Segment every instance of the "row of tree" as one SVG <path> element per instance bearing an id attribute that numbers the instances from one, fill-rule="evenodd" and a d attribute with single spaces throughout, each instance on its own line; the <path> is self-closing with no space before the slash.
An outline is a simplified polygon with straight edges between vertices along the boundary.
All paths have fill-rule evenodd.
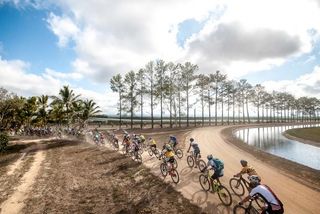
<path id="1" fill-rule="evenodd" d="M 18 128 L 22 126 L 27 127 L 33 126 L 42 127 L 46 127 L 48 123 L 57 124 L 63 124 L 70 125 L 72 124 L 80 128 L 84 127 L 90 117 L 100 112 L 99 108 L 93 100 L 84 100 L 80 98 L 80 95 L 76 95 L 67 85 L 60 89 L 58 96 L 53 96 L 43 95 L 38 97 L 34 96 L 27 98 L 18 96 L 9 92 L 5 88 L 0 88 L 0 130 L 6 130 L 12 128 Z"/>
<path id="2" fill-rule="evenodd" d="M 164 111 L 168 117 L 169 115 L 170 127 L 177 126 L 181 127 L 182 120 L 186 119 L 186 125 L 189 126 L 190 122 L 190 110 L 196 106 L 201 109 L 201 122 L 203 126 L 206 123 L 210 125 L 220 122 L 223 124 L 238 123 L 262 122 L 287 122 L 294 121 L 319 120 L 320 100 L 316 98 L 304 97 L 296 98 L 292 95 L 286 92 L 276 92 L 268 93 L 262 85 L 258 84 L 253 86 L 244 79 L 239 81 L 229 80 L 226 74 L 223 74 L 219 71 L 208 75 L 202 74 L 197 74 L 198 66 L 187 62 L 183 64 L 175 64 L 171 62 L 167 63 L 162 60 L 148 62 L 145 67 L 138 70 L 137 72 L 131 71 L 124 75 L 118 74 L 112 77 L 110 81 L 110 86 L 113 91 L 118 93 L 119 98 L 118 107 L 120 122 L 120 127 L 124 115 L 130 115 L 131 123 L 131 127 L 133 127 L 133 118 L 140 115 L 140 125 L 142 129 L 145 118 L 145 112 L 147 109 L 151 122 L 151 127 L 154 127 L 155 110 L 159 109 L 158 115 L 160 115 L 160 127 L 163 127 L 164 121 Z M 254 115 L 251 115 L 254 109 Z"/>

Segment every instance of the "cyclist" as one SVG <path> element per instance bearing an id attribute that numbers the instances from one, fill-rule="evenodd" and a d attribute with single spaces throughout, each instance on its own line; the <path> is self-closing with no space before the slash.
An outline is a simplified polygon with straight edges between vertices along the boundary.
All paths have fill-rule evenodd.
<path id="1" fill-rule="evenodd" d="M 156 146 L 156 141 L 151 137 L 149 137 L 149 145 L 152 150 L 155 150 L 157 145 Z"/>
<path id="2" fill-rule="evenodd" d="M 251 175 L 253 176 L 249 176 L 250 186 L 252 189 L 247 197 L 246 197 L 241 201 L 238 203 L 241 205 L 246 202 L 251 198 L 257 195 L 262 198 L 263 198 L 267 206 L 266 207 L 261 213 L 262 214 L 283 214 L 284 212 L 283 204 L 282 203 L 270 188 L 266 185 L 263 185 L 259 182 L 261 182 L 260 177 L 256 175 Z"/>
<path id="3" fill-rule="evenodd" d="M 140 149 L 139 144 L 137 140 L 133 140 L 131 146 L 132 144 L 132 147 L 134 154 L 137 159 L 138 156 L 138 152 Z"/>
<path id="4" fill-rule="evenodd" d="M 140 142 L 143 143 L 144 143 L 146 139 L 145 140 L 145 136 L 141 134 L 140 137 Z"/>
<path id="5" fill-rule="evenodd" d="M 235 175 L 233 176 L 236 177 L 240 177 L 240 175 L 247 174 L 248 174 L 248 176 L 254 175 L 258 175 L 256 171 L 252 166 L 248 165 L 248 162 L 245 160 L 240 160 L 240 162 L 242 166 L 243 167 L 241 171 Z"/>
<path id="6" fill-rule="evenodd" d="M 171 135 L 169 136 L 169 140 L 168 143 L 173 147 L 171 148 L 175 149 L 178 143 L 177 138 L 175 136 Z"/>
<path id="7" fill-rule="evenodd" d="M 207 164 L 207 166 L 200 172 L 204 172 L 207 168 L 212 167 L 209 169 L 211 169 L 214 171 L 213 176 L 212 174 L 210 181 L 212 187 L 213 185 L 213 181 L 218 178 L 223 176 L 224 175 L 223 168 L 224 170 L 223 162 L 218 159 L 214 158 L 212 154 L 211 154 L 207 156 L 208 161 Z"/>
<path id="8" fill-rule="evenodd" d="M 171 170 L 174 163 L 174 155 L 175 155 L 173 150 L 171 146 L 172 145 L 166 144 L 165 147 L 165 149 L 161 151 L 163 152 L 160 154 L 164 155 L 165 159 L 164 157 L 165 162 L 171 167 L 167 170 L 169 171 Z M 161 158 L 160 156 L 159 161 Z"/>
<path id="9" fill-rule="evenodd" d="M 196 162 L 199 156 L 200 158 L 200 149 L 198 143 L 195 142 L 194 138 L 190 138 L 190 144 L 187 152 L 189 152 L 192 146 L 193 150 L 193 154 L 195 158 Z M 197 164 L 196 163 L 195 168 L 197 168 Z"/>

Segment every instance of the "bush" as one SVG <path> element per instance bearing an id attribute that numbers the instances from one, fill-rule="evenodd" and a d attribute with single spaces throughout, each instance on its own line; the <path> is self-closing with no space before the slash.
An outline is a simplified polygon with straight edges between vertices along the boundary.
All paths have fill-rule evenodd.
<path id="1" fill-rule="evenodd" d="M 8 144 L 9 140 L 9 138 L 7 134 L 5 133 L 0 133 L 0 152 L 5 150 Z"/>

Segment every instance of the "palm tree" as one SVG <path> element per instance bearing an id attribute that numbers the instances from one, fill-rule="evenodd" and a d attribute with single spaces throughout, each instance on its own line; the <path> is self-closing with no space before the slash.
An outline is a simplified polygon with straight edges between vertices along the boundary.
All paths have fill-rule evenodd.
<path id="1" fill-rule="evenodd" d="M 37 97 L 37 104 L 39 107 L 38 113 L 38 117 L 40 121 L 40 123 L 43 127 L 44 126 L 47 124 L 47 120 L 48 114 L 47 115 L 48 102 L 49 96 L 47 95 L 43 95 L 39 97 Z"/>
<path id="2" fill-rule="evenodd" d="M 124 86 L 123 82 L 122 77 L 120 74 L 116 74 L 118 75 L 113 76 L 111 80 L 110 81 L 110 86 L 113 92 L 117 92 L 119 97 L 119 126 L 121 129 L 122 119 L 122 102 L 123 98 Z"/>
<path id="3" fill-rule="evenodd" d="M 67 124 L 69 125 L 73 109 L 72 108 L 74 102 L 77 102 L 80 96 L 81 95 L 76 95 L 73 90 L 69 89 L 69 86 L 63 86 L 63 87 L 59 92 L 60 97 L 58 96 L 53 96 L 53 100 L 52 104 L 54 105 L 58 103 L 60 103 L 63 107 L 63 111 L 65 112 Z"/>
<path id="4" fill-rule="evenodd" d="M 96 105 L 96 104 L 93 100 L 89 100 L 87 99 L 81 102 L 82 111 L 81 118 L 81 127 L 84 128 L 89 118 L 96 115 L 97 113 L 101 112 L 100 107 Z"/>

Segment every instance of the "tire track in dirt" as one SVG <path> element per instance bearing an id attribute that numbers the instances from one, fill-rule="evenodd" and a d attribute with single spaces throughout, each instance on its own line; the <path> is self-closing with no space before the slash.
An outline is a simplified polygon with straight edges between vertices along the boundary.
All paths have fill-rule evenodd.
<path id="1" fill-rule="evenodd" d="M 34 160 L 29 170 L 25 173 L 21 179 L 21 184 L 17 187 L 12 195 L 5 201 L 1 204 L 0 209 L 0 213 L 10 214 L 19 213 L 23 207 L 24 205 L 23 201 L 28 197 L 28 193 L 32 187 L 34 183 L 40 169 L 41 165 L 41 164 L 45 158 L 45 153 L 42 151 L 38 151 L 34 156 Z"/>

